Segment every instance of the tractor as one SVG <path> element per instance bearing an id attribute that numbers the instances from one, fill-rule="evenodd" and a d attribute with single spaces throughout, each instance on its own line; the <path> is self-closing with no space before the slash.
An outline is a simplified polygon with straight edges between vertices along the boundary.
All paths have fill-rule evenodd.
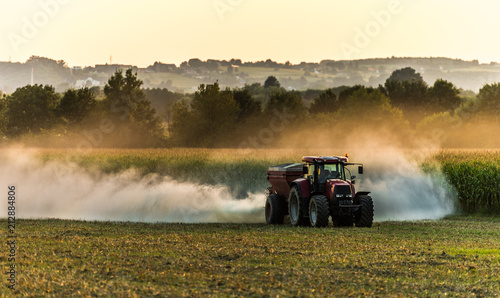
<path id="1" fill-rule="evenodd" d="M 301 226 L 324 227 L 328 225 L 330 216 L 335 226 L 344 226 L 371 227 L 373 222 L 374 208 L 373 201 L 368 191 L 355 192 L 355 176 L 351 176 L 350 166 L 358 166 L 358 174 L 363 174 L 363 165 L 358 163 L 349 163 L 347 153 L 345 157 L 333 156 L 306 156 L 302 158 L 302 163 L 290 163 L 269 167 L 267 177 L 271 185 L 266 190 L 265 216 L 267 224 L 283 224 L 285 216 L 289 215 L 291 226 Z"/>

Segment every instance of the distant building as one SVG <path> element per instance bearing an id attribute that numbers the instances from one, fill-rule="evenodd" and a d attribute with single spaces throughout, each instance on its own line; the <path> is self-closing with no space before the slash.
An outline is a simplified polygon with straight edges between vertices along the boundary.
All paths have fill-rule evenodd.
<path id="1" fill-rule="evenodd" d="M 162 72 L 174 72 L 177 68 L 175 64 L 167 64 L 159 62 L 155 62 L 154 65 L 149 66 L 147 69 L 151 72 L 161 73 Z"/>
<path id="2" fill-rule="evenodd" d="M 78 88 L 91 87 L 96 87 L 100 86 L 100 82 L 90 77 L 85 80 L 77 80 L 75 84 L 74 83 L 74 87 L 78 89 Z"/>
<path id="3" fill-rule="evenodd" d="M 131 68 L 135 71 L 137 71 L 137 67 L 135 66 L 130 65 L 114 64 L 96 64 L 94 68 L 96 72 L 101 73 L 105 73 L 112 74 L 114 73 L 118 70 L 125 70 Z"/>

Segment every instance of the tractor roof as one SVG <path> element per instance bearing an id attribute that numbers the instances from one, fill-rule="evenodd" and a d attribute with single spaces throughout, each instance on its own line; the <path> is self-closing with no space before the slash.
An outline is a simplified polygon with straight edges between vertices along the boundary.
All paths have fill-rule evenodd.
<path id="1" fill-rule="evenodd" d="M 302 159 L 303 162 L 309 162 L 311 163 L 316 162 L 328 164 L 333 163 L 337 163 L 342 162 L 340 163 L 347 162 L 348 162 L 348 158 L 346 157 L 332 156 L 304 156 Z"/>

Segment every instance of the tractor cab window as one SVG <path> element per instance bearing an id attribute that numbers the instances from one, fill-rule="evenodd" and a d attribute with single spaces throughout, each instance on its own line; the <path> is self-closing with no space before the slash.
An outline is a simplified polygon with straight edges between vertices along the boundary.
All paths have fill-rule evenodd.
<path id="1" fill-rule="evenodd" d="M 312 164 L 308 164 L 308 172 L 307 176 L 311 178 L 311 180 L 314 179 L 314 175 L 315 165 L 311 163 Z"/>
<path id="2" fill-rule="evenodd" d="M 343 165 L 339 164 L 320 164 L 318 168 L 318 171 L 319 183 L 325 183 L 327 179 L 340 179 L 344 180 L 344 174 Z"/>

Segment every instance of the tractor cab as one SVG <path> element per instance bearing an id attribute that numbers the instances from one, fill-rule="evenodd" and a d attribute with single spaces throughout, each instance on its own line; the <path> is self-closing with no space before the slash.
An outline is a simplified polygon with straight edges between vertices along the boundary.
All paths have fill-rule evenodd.
<path id="1" fill-rule="evenodd" d="M 302 161 L 306 163 L 306 168 L 304 168 L 304 174 L 306 179 L 310 181 L 313 192 L 324 194 L 326 189 L 330 187 L 326 187 L 327 183 L 332 184 L 355 184 L 353 179 L 357 176 L 352 176 L 349 170 L 344 166 L 353 164 L 348 163 L 348 157 L 332 156 L 303 156 Z M 361 164 L 358 171 L 361 175 L 363 172 L 363 168 Z"/>
<path id="2" fill-rule="evenodd" d="M 327 157 L 311 156 L 303 157 L 302 161 L 306 163 L 307 173 L 305 168 L 304 170 L 305 178 L 309 180 L 311 184 L 312 189 L 314 193 L 325 193 L 325 186 L 328 180 L 335 180 L 346 181 L 352 177 L 346 177 L 346 170 L 344 166 L 348 159 L 347 157 Z"/>

